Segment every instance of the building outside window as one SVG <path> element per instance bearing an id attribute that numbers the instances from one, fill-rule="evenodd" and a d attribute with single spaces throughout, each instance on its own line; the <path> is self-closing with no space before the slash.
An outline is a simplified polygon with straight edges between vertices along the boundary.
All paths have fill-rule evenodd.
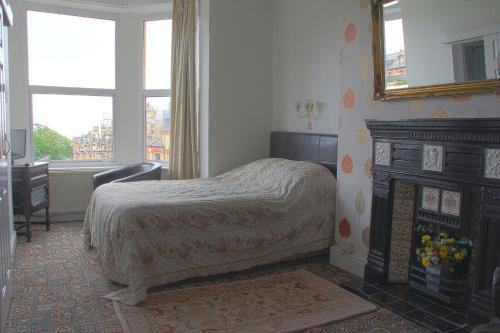
<path id="1" fill-rule="evenodd" d="M 145 124 L 145 138 L 146 144 L 145 159 L 147 160 L 164 161 L 169 161 L 170 131 L 170 97 L 146 97 Z"/>
<path id="2" fill-rule="evenodd" d="M 144 100 L 144 139 L 145 143 L 144 160 L 157 161 L 168 163 L 170 155 L 170 135 L 171 121 L 170 102 L 171 42 L 171 34 L 172 26 L 171 19 L 164 19 L 160 20 L 150 20 L 144 22 L 144 88 L 143 92 Z"/>
<path id="3" fill-rule="evenodd" d="M 32 133 L 35 160 L 68 161 L 101 161 L 114 159 L 113 149 L 114 145 L 113 117 L 115 90 L 115 21 L 110 19 L 101 19 L 35 11 L 29 10 L 27 14 L 28 24 L 28 41 L 29 87 L 31 103 Z"/>

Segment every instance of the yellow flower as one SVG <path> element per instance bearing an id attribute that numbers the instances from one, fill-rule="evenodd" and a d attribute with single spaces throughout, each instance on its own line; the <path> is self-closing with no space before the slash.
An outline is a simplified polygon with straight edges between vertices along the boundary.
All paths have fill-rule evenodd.
<path id="1" fill-rule="evenodd" d="M 447 238 L 447 243 L 450 244 L 454 244 L 455 243 L 455 239 L 453 238 L 449 238 L 448 240 Z"/>
<path id="2" fill-rule="evenodd" d="M 445 231 L 444 231 L 440 233 L 440 236 L 443 238 L 448 238 L 449 236 L 449 234 Z"/>
<path id="3" fill-rule="evenodd" d="M 460 252 L 456 252 L 454 255 L 454 256 L 457 261 L 461 261 L 463 260 L 465 256 L 464 257 L 464 253 Z"/>
<path id="4" fill-rule="evenodd" d="M 423 236 L 422 237 L 422 242 L 424 243 L 430 241 L 432 239 L 430 235 L 425 235 Z"/>
<path id="5" fill-rule="evenodd" d="M 422 264 L 424 267 L 428 267 L 430 264 L 430 259 L 426 257 L 424 258 L 423 258 L 421 262 L 422 262 Z"/>
<path id="6" fill-rule="evenodd" d="M 440 258 L 443 259 L 447 258 L 448 256 L 448 252 L 446 251 L 440 251 Z"/>
<path id="7" fill-rule="evenodd" d="M 422 253 L 422 248 L 421 250 L 420 248 L 416 250 L 416 253 L 419 257 Z"/>

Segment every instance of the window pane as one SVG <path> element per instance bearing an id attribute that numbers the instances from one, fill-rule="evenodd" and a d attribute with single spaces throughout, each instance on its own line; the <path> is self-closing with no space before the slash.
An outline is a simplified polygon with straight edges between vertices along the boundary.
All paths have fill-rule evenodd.
<path id="1" fill-rule="evenodd" d="M 29 85 L 39 85 L 73 87 L 115 89 L 115 21 L 31 11 L 28 11 L 28 47 L 29 69 Z"/>
<path id="2" fill-rule="evenodd" d="M 145 140 L 146 144 L 145 157 L 146 160 L 169 161 L 170 140 L 170 97 L 146 97 L 145 127 Z"/>
<path id="3" fill-rule="evenodd" d="M 32 94 L 33 126 L 34 160 L 107 160 L 113 158 L 113 136 L 112 119 L 113 101 L 112 97 L 63 95 Z"/>
<path id="4" fill-rule="evenodd" d="M 386 88 L 388 89 L 403 88 L 408 88 L 407 77 L 407 71 L 405 53 L 404 35 L 403 26 L 403 19 L 395 19 L 393 20 L 387 20 L 383 23 L 385 24 L 384 29 L 386 35 L 385 44 L 385 68 Z"/>
<path id="5" fill-rule="evenodd" d="M 157 21 L 146 21 L 144 24 L 144 37 L 145 79 L 145 89 L 170 89 L 171 61 L 171 44 L 172 22 L 171 20 L 159 20 Z"/>

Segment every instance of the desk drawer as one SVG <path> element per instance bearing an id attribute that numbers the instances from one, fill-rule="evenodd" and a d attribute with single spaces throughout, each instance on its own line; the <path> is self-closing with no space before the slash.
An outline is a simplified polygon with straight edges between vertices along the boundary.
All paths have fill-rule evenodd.
<path id="1" fill-rule="evenodd" d="M 14 192 L 24 193 L 29 190 L 40 186 L 48 185 L 49 183 L 49 177 L 47 176 L 40 176 L 38 177 L 33 180 L 26 183 L 20 183 L 16 182 L 14 189 L 13 187 Z"/>
<path id="2" fill-rule="evenodd" d="M 17 165 L 13 166 L 12 171 L 12 176 L 14 181 L 21 182 L 27 182 L 34 181 L 41 177 L 48 177 L 49 174 L 48 169 L 48 163 L 36 163 L 33 165 Z"/>
<path id="3" fill-rule="evenodd" d="M 49 163 L 43 162 L 36 162 L 32 164 L 16 165 L 12 166 L 12 172 L 13 178 L 12 182 L 13 194 L 13 206 L 15 215 L 23 215 L 28 219 L 37 210 L 49 207 L 49 178 L 48 169 Z"/>
<path id="4" fill-rule="evenodd" d="M 42 186 L 35 187 L 32 189 L 31 194 L 31 206 L 35 206 L 40 203 L 48 201 L 49 197 L 48 192 L 48 186 L 46 185 L 40 185 Z"/>

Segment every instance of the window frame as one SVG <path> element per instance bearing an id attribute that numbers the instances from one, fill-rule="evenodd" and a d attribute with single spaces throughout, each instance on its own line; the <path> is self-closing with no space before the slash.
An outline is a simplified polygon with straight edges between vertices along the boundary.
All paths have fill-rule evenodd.
<path id="1" fill-rule="evenodd" d="M 145 36 L 145 23 L 149 21 L 168 20 L 172 20 L 172 13 L 159 13 L 155 14 L 144 15 L 142 21 L 142 62 L 141 71 L 140 75 L 142 79 L 142 95 L 141 93 L 142 102 L 142 158 L 144 162 L 157 162 L 162 164 L 162 166 L 167 167 L 169 166 L 169 161 L 165 160 L 150 160 L 146 159 L 146 102 L 147 98 L 152 97 L 164 97 L 171 98 L 171 89 L 145 89 L 146 83 L 145 70 L 146 64 L 145 51 L 146 53 Z"/>
<path id="2" fill-rule="evenodd" d="M 110 97 L 112 101 L 112 158 L 100 160 L 51 160 L 51 166 L 56 168 L 77 167 L 103 167 L 117 164 L 117 158 L 116 154 L 117 150 L 116 120 L 118 81 L 118 60 L 119 40 L 118 36 L 119 22 L 119 16 L 111 13 L 48 5 L 41 5 L 29 3 L 24 7 L 26 17 L 28 19 L 28 12 L 41 12 L 51 14 L 65 15 L 104 20 L 109 20 L 114 22 L 114 44 L 115 48 L 114 61 L 114 89 L 104 88 L 92 88 L 38 85 L 31 85 L 29 81 L 29 53 L 28 26 L 29 22 L 26 18 L 26 66 L 28 70 L 26 80 L 28 88 L 29 108 L 29 127 L 28 131 L 31 142 L 31 161 L 35 161 L 33 134 L 33 95 L 43 94 L 48 95 L 98 96 L 101 97 Z"/>

